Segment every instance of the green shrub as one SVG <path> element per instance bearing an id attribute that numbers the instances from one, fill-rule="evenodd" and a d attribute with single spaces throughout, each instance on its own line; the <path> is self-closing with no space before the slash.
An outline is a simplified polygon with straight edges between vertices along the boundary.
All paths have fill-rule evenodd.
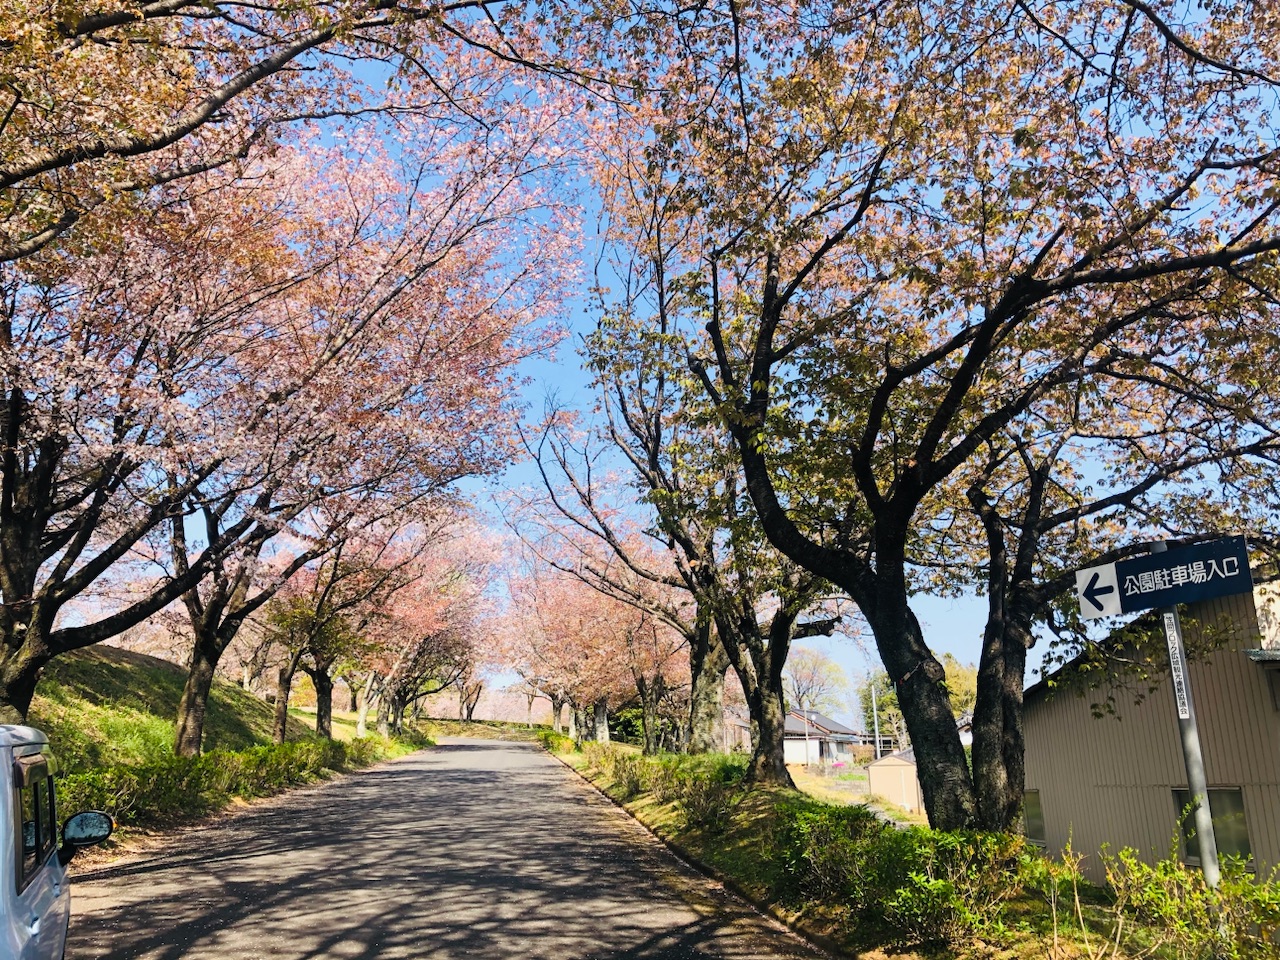
<path id="1" fill-rule="evenodd" d="M 1021 836 L 993 833 L 933 831 L 926 828 L 912 828 L 900 833 L 906 839 L 905 863 L 911 865 L 904 882 L 884 903 L 884 918 L 910 943 L 957 943 L 976 935 L 992 941 L 1003 934 L 1002 918 L 1005 902 L 1022 892 L 1022 871 L 1026 856 L 1026 840 Z"/>
<path id="2" fill-rule="evenodd" d="M 807 804 L 802 806 L 786 805 L 779 808 L 779 840 L 787 877 L 793 882 L 793 892 L 809 898 L 841 900 L 856 910 L 874 909 L 883 899 L 884 848 L 888 848 L 888 839 L 883 835 L 892 828 L 863 806 L 839 807 Z"/>
<path id="3" fill-rule="evenodd" d="M 609 746 L 593 742 L 585 742 L 578 747 L 586 760 L 587 766 L 611 778 L 615 756 L 615 751 Z"/>
<path id="4" fill-rule="evenodd" d="M 1257 879 L 1238 859 L 1224 859 L 1221 882 L 1215 891 L 1208 888 L 1199 869 L 1183 864 L 1174 853 L 1152 866 L 1141 861 L 1134 850 L 1126 848 L 1113 856 L 1104 850 L 1103 861 L 1108 883 L 1116 899 L 1113 910 L 1117 920 L 1127 917 L 1145 926 L 1153 945 L 1178 960 L 1274 960 L 1280 953 L 1280 873 L 1275 872 L 1268 878 Z"/>
<path id="5" fill-rule="evenodd" d="M 880 820 L 864 806 L 838 807 L 803 801 L 778 806 L 777 844 L 783 867 L 783 896 L 840 905 L 867 921 L 884 922 L 889 938 L 900 944 L 958 943 L 978 935 L 991 939 L 1000 935 L 1003 904 L 1020 890 L 1019 876 L 1027 852 L 1022 838 L 1008 835 L 934 831 L 923 827 L 902 830 Z"/>
<path id="6" fill-rule="evenodd" d="M 645 780 L 646 788 L 659 803 L 671 803 L 679 799 L 683 792 L 690 774 L 681 768 L 676 757 L 665 757 L 652 760 L 647 763 Z"/>
<path id="7" fill-rule="evenodd" d="M 683 780 L 677 803 L 686 829 L 695 830 L 713 834 L 722 832 L 726 829 L 734 807 L 741 801 L 744 791 L 738 783 L 700 777 L 688 777 Z"/>
<path id="8" fill-rule="evenodd" d="M 234 796 L 249 798 L 271 795 L 293 786 L 312 782 L 336 771 L 361 767 L 405 750 L 388 740 L 371 738 L 346 742 L 317 739 L 290 741 L 284 744 L 256 746 L 240 751 L 214 751 L 191 759 L 170 755 L 134 765 L 118 765 L 64 776 L 59 787 L 62 810 L 99 809 L 112 814 L 121 824 L 174 821 L 204 814 L 223 806 Z"/>
<path id="9" fill-rule="evenodd" d="M 546 750 L 553 753 L 565 754 L 573 752 L 576 748 L 572 739 L 566 735 L 547 730 L 539 730 L 536 734 L 537 739 Z"/>
<path id="10" fill-rule="evenodd" d="M 959 895 L 951 881 L 922 871 L 910 871 L 905 880 L 884 903 L 884 917 L 904 943 L 959 943 L 978 928 L 978 919 L 970 904 Z"/>
<path id="11" fill-rule="evenodd" d="M 745 779 L 749 764 L 749 757 L 743 754 L 705 754 L 675 758 L 689 775 L 731 785 L 742 783 Z"/>
<path id="12" fill-rule="evenodd" d="M 638 755 L 613 755 L 611 778 L 624 801 L 632 799 L 646 790 L 648 764 Z"/>

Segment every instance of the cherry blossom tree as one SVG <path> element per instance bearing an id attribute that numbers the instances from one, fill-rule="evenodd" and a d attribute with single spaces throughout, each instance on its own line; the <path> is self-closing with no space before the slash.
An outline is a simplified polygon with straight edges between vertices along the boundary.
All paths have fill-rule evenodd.
<path id="1" fill-rule="evenodd" d="M 78 7 L 17 1 L 0 10 L 5 59 L 0 76 L 0 263 L 33 255 L 77 226 L 85 234 L 111 234 L 115 222 L 128 221 L 151 189 L 216 169 L 250 164 L 290 137 L 293 126 L 325 119 L 426 116 L 465 119 L 476 114 L 478 88 L 509 105 L 520 96 L 509 80 L 516 73 L 539 79 L 544 88 L 560 77 L 582 87 L 602 84 L 578 67 L 584 38 L 572 36 L 583 18 L 571 5 L 467 0 L 429 7 L 386 0 L 361 0 L 351 4 L 165 0 L 112 0 Z"/>
<path id="2" fill-rule="evenodd" d="M 724 675 L 730 664 L 709 613 L 690 589 L 688 570 L 673 562 L 669 547 L 643 530 L 641 520 L 649 511 L 633 502 L 645 495 L 607 469 L 604 457 L 611 445 L 592 446 L 590 439 L 575 440 L 573 427 L 561 413 L 550 415 L 537 438 L 526 437 L 523 446 L 539 469 L 543 491 L 513 491 L 508 495 L 504 519 L 536 560 L 577 578 L 605 595 L 634 606 L 680 633 L 688 647 L 690 672 L 690 710 L 683 739 L 692 753 L 714 750 L 722 712 Z"/>
<path id="3" fill-rule="evenodd" d="M 471 519 L 455 514 L 449 521 L 442 517 L 433 529 L 419 532 L 408 546 L 415 552 L 399 573 L 400 584 L 374 611 L 364 631 L 369 644 L 356 672 L 363 678 L 357 729 L 362 736 L 370 711 L 377 705 L 377 725 L 383 734 L 401 728 L 407 710 L 422 700 L 483 672 L 492 602 L 485 592 L 496 563 L 493 539 Z"/>
<path id="4" fill-rule="evenodd" d="M 630 486 L 655 514 L 657 531 L 645 537 L 629 532 L 626 511 L 607 499 L 620 485 L 596 468 L 598 454 L 586 442 L 576 442 L 564 425 L 552 420 L 534 451 L 547 493 L 546 498 L 525 498 L 513 520 L 541 560 L 611 596 L 658 616 L 686 637 L 692 669 L 690 743 L 697 750 L 714 749 L 716 726 L 721 722 L 724 667 L 732 665 L 746 696 L 757 737 L 749 775 L 756 781 L 790 783 L 783 754 L 785 715 L 782 669 L 792 637 L 831 634 L 840 617 L 833 611 L 821 612 L 822 582 L 781 559 L 764 541 L 744 499 L 737 467 L 676 405 L 677 388 L 668 396 L 661 376 L 644 388 L 636 384 L 647 372 L 624 372 L 638 354 L 603 329 L 588 347 L 600 368 L 609 446 L 621 451 L 634 479 Z"/>
<path id="5" fill-rule="evenodd" d="M 514 651 L 521 676 L 538 677 L 555 710 L 557 702 L 569 706 L 570 732 L 577 740 L 609 741 L 607 717 L 610 705 L 615 707 L 635 697 L 635 685 L 626 647 L 628 632 L 644 623 L 644 611 L 591 587 L 583 578 L 543 565 L 528 565 L 519 577 L 513 579 L 509 588 L 513 607 L 522 625 L 521 643 Z"/>
<path id="6" fill-rule="evenodd" d="M 917 757 L 929 820 L 937 827 L 1007 826 L 1021 796 L 1020 695 L 1027 637 L 1003 632 L 1008 596 L 998 585 L 1016 543 L 1020 575 L 1060 585 L 1069 561 L 1046 550 L 1086 515 L 1107 523 L 1124 502 L 1151 502 L 1140 456 L 1187 467 L 1185 490 L 1212 488 L 1214 469 L 1262 454 L 1246 473 L 1265 475 L 1275 397 L 1248 344 L 1270 341 L 1277 251 L 1274 18 L 1237 8 L 1187 16 L 1181 5 L 1078 0 L 1055 4 L 710 6 L 682 12 L 636 56 L 642 89 L 662 90 L 624 115 L 617 149 L 598 155 L 618 238 L 656 295 L 646 328 L 684 356 L 742 465 L 747 490 L 768 541 L 790 560 L 854 598 L 895 685 Z M 930 649 L 910 600 L 948 562 L 951 576 L 979 583 L 992 572 L 992 617 L 980 669 L 972 774 L 957 735 L 941 662 Z M 1166 450 L 1146 426 L 1193 397 L 1233 427 Z M 1095 498 L 1078 467 L 1080 456 L 1098 456 L 1103 476 L 1132 456 L 1132 470 Z M 978 517 L 986 534 L 967 544 L 968 565 L 936 549 Z M 1042 514 L 1062 479 L 1075 489 Z"/>
<path id="7" fill-rule="evenodd" d="M 277 675 L 276 704 L 276 734 L 278 742 L 285 736 L 290 689 L 297 670 L 302 670 L 313 681 L 317 704 L 316 731 L 320 736 L 331 737 L 333 683 L 340 665 L 365 660 L 371 649 L 370 627 L 396 592 L 406 587 L 422 552 L 428 549 L 431 541 L 422 529 L 391 528 L 360 536 L 352 535 L 336 544 L 318 563 L 296 570 L 280 589 L 271 591 L 266 618 L 275 643 L 282 651 L 282 662 Z"/>
<path id="8" fill-rule="evenodd" d="M 283 530 L 310 542 L 295 564 L 317 557 L 342 527 L 407 509 L 459 478 L 496 469 L 511 455 L 511 366 L 554 336 L 538 328 L 569 278 L 574 231 L 570 211 L 539 187 L 559 155 L 546 138 L 550 115 L 506 104 L 496 116 L 474 118 L 488 138 L 470 142 L 449 124 L 400 119 L 413 144 L 391 155 L 365 130 L 328 149 L 311 140 L 242 176 L 219 171 L 169 187 L 112 244 L 77 252 L 64 243 L 12 269 L 0 354 L 5 378 L 5 453 L 0 481 L 1 700 L 13 719 L 24 715 L 36 677 L 50 656 L 105 639 L 185 596 L 196 634 L 191 694 L 199 703 L 219 656 L 243 619 L 268 597 L 251 587 L 263 546 Z M 58 610 L 129 558 L 162 569 L 151 590 L 97 620 L 55 630 Z"/>

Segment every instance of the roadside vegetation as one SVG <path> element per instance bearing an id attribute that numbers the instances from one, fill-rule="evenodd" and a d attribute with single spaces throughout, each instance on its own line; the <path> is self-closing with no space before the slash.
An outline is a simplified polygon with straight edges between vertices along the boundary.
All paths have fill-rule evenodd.
<path id="1" fill-rule="evenodd" d="M 905 957 L 1127 958 L 1259 960 L 1280 956 L 1280 878 L 1257 878 L 1238 865 L 1229 869 L 1217 894 L 1206 890 L 1198 872 L 1171 858 L 1152 868 L 1126 850 L 1106 856 L 1109 888 L 1099 889 L 1082 880 L 1077 855 L 1052 860 L 1015 833 L 934 830 L 918 825 L 899 827 L 866 806 L 831 803 L 789 788 L 747 785 L 745 755 L 645 756 L 629 749 L 589 744 L 579 753 L 566 738 L 544 733 L 542 742 L 679 852 L 818 941 L 853 955 L 882 951 Z"/>
<path id="2" fill-rule="evenodd" d="M 298 719 L 291 719 L 286 742 L 272 743 L 273 707 L 227 681 L 214 680 L 206 723 L 205 753 L 192 757 L 176 756 L 173 750 L 176 708 L 187 674 L 174 664 L 143 655 L 101 646 L 56 660 L 42 678 L 31 711 L 31 723 L 50 735 L 62 773 L 58 790 L 62 811 L 93 808 L 110 812 L 122 826 L 146 829 L 188 821 L 230 805 L 234 799 L 262 797 L 411 751 L 431 741 L 410 736 L 331 739 L 315 737 Z M 354 724 L 334 724 L 337 738 L 354 731 Z"/>

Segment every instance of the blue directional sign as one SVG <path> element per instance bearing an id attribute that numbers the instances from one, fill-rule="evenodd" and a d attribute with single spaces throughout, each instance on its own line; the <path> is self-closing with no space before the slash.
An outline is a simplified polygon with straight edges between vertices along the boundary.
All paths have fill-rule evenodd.
<path id="1" fill-rule="evenodd" d="M 1089 619 L 1191 602 L 1250 591 L 1252 584 L 1245 538 L 1238 536 L 1214 540 L 1083 569 L 1077 572 L 1077 592 L 1083 618 Z"/>

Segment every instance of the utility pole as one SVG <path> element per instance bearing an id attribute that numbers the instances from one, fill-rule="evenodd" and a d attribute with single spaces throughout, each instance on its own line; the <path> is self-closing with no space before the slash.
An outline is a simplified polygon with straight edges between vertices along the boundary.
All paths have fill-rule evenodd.
<path id="1" fill-rule="evenodd" d="M 800 700 L 801 708 L 801 712 L 804 724 L 805 742 L 805 763 L 806 767 L 810 765 L 811 760 L 810 753 L 810 741 L 809 732 L 808 711 L 803 704 L 803 699 Z"/>
<path id="2" fill-rule="evenodd" d="M 880 759 L 880 731 L 878 719 L 878 705 L 876 689 L 873 675 L 869 680 L 873 704 L 873 722 L 875 742 L 874 747 L 874 757 L 876 760 Z"/>

